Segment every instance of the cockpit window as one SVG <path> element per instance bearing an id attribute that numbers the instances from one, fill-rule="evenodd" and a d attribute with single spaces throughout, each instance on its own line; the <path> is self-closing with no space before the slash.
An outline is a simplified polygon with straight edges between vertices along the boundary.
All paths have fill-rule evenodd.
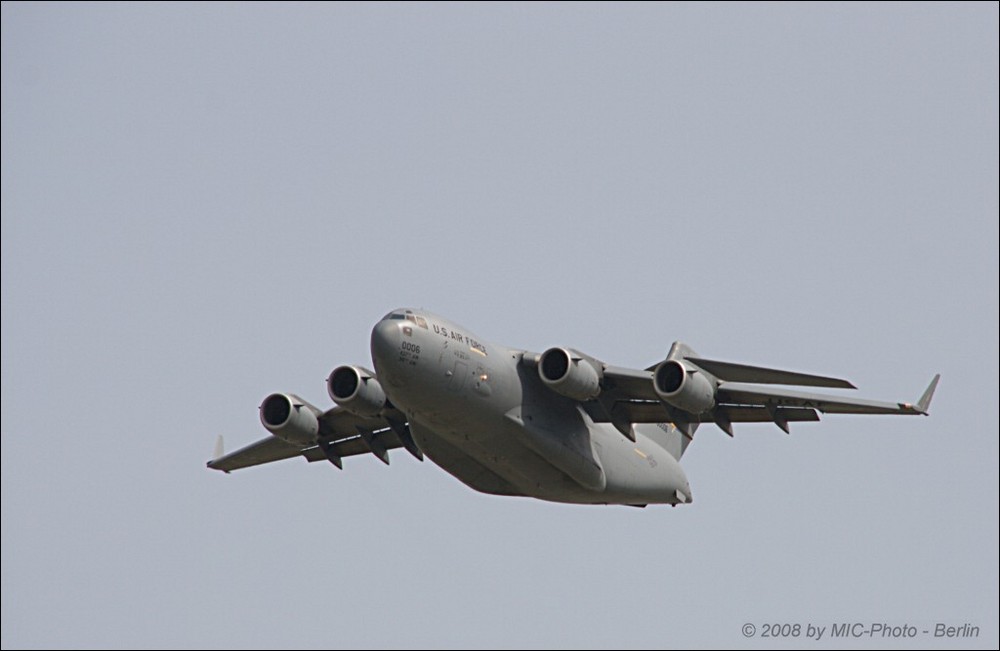
<path id="1" fill-rule="evenodd" d="M 416 315 L 410 310 L 406 310 L 404 311 L 397 311 L 386 314 L 382 319 L 383 321 L 388 320 L 407 320 L 421 328 L 428 329 L 428 323 L 424 317 Z"/>
<path id="2" fill-rule="evenodd" d="M 398 311 L 387 314 L 381 320 L 406 320 L 411 322 L 424 329 L 428 329 L 428 325 L 426 319 L 421 316 L 414 315 L 411 310 L 406 310 L 404 311 Z"/>

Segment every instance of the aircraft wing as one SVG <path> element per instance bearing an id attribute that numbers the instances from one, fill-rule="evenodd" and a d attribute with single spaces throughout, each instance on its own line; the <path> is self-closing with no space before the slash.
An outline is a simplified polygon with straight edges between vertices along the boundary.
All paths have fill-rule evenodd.
<path id="1" fill-rule="evenodd" d="M 233 470 L 267 463 L 293 457 L 302 454 L 303 448 L 289 443 L 275 436 L 271 435 L 233 452 L 221 456 L 208 462 L 207 466 L 211 469 L 221 470 L 227 473 Z"/>
<path id="2" fill-rule="evenodd" d="M 596 399 L 584 403 L 583 407 L 596 422 L 611 422 L 627 435 L 630 424 L 671 422 L 687 433 L 693 433 L 691 425 L 704 422 L 714 422 L 731 436 L 733 422 L 773 422 L 787 432 L 789 422 L 819 420 L 819 413 L 926 415 L 940 376 L 935 376 L 917 403 L 901 402 L 885 402 L 851 397 L 808 392 L 792 388 L 779 388 L 760 384 L 794 384 L 835 388 L 854 388 L 853 384 L 841 379 L 728 363 L 687 356 L 686 360 L 709 372 L 719 380 L 715 396 L 715 406 L 707 412 L 695 414 L 679 409 L 660 399 L 654 390 L 653 369 L 641 370 L 609 366 L 603 367 L 602 392 Z"/>
<path id="3" fill-rule="evenodd" d="M 208 462 L 207 467 L 228 473 L 234 470 L 299 456 L 311 462 L 327 460 L 342 468 L 341 458 L 361 454 L 372 453 L 388 465 L 387 450 L 405 447 L 418 458 L 422 456 L 410 437 L 408 427 L 402 414 L 393 410 L 383 417 L 373 418 L 358 416 L 340 407 L 335 407 L 320 415 L 320 435 L 316 442 L 306 445 L 293 444 L 273 435 L 267 437 L 231 453 L 222 455 Z"/>
<path id="4" fill-rule="evenodd" d="M 907 402 L 885 402 L 804 392 L 793 390 L 766 388 L 738 383 L 723 383 L 719 386 L 718 395 L 723 404 L 762 405 L 772 405 L 779 408 L 794 407 L 819 410 L 824 413 L 859 414 L 893 414 L 926 415 L 929 401 L 938 380 L 937 375 L 922 399 L 915 404 Z"/>

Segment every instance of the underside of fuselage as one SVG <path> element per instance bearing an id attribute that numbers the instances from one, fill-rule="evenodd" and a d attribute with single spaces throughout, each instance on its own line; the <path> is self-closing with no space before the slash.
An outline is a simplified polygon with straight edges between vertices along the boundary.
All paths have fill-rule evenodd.
<path id="1" fill-rule="evenodd" d="M 603 464 L 608 481 L 602 490 L 594 490 L 583 486 L 539 454 L 525 446 L 508 444 L 504 446 L 504 454 L 498 454 L 477 442 L 475 434 L 443 436 L 412 420 L 410 430 L 427 457 L 444 470 L 472 489 L 489 494 L 511 496 L 527 496 L 554 502 L 585 504 L 623 504 L 632 505 L 657 503 L 672 504 L 690 502 L 690 488 L 679 465 L 660 445 L 640 435 L 630 455 L 609 464 Z M 615 437 L 622 438 L 618 433 L 607 432 L 608 440 L 602 448 L 610 444 L 611 449 L 604 455 L 612 458 L 625 451 L 614 449 Z M 641 455 L 634 453 L 636 449 L 644 449 Z"/>

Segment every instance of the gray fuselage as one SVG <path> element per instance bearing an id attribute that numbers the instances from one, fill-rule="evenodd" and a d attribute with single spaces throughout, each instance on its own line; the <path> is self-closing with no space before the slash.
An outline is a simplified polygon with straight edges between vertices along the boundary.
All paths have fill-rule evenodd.
<path id="1" fill-rule="evenodd" d="M 679 432 L 667 425 L 634 425 L 634 443 L 608 423 L 594 423 L 576 400 L 558 394 L 542 382 L 535 367 L 522 363 L 523 352 L 486 342 L 463 327 L 423 310 L 397 310 L 391 313 L 373 327 L 370 351 L 380 383 L 394 406 L 406 414 L 414 440 L 436 464 L 472 488 L 485 493 L 529 496 L 550 501 L 592 504 L 673 504 L 691 502 L 691 490 L 682 467 L 668 449 L 678 449 Z"/>

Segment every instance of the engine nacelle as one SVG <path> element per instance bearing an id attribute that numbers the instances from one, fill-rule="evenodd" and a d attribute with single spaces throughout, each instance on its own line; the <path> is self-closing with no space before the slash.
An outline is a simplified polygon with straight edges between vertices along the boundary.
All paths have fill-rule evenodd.
<path id="1" fill-rule="evenodd" d="M 380 384 L 372 372 L 360 367 L 348 366 L 340 366 L 333 371 L 327 381 L 328 393 L 334 402 L 352 413 L 362 416 L 371 417 L 377 416 L 386 406 L 387 398 Z"/>
<path id="2" fill-rule="evenodd" d="M 315 443 L 318 437 L 319 427 L 318 419 L 322 411 L 293 394 L 275 393 L 265 398 L 260 407 L 260 419 L 265 428 L 274 435 L 290 443 L 303 446 Z"/>
<path id="3" fill-rule="evenodd" d="M 671 405 L 693 414 L 700 414 L 713 408 L 715 404 L 715 385 L 701 370 L 688 368 L 678 361 L 673 359 L 662 362 L 655 370 L 653 376 L 655 393 L 664 401 Z"/>
<path id="4" fill-rule="evenodd" d="M 578 353 L 562 348 L 551 348 L 541 355 L 538 365 L 539 376 L 543 382 L 557 393 L 578 400 L 591 400 L 599 395 L 601 378 L 596 362 Z"/>

